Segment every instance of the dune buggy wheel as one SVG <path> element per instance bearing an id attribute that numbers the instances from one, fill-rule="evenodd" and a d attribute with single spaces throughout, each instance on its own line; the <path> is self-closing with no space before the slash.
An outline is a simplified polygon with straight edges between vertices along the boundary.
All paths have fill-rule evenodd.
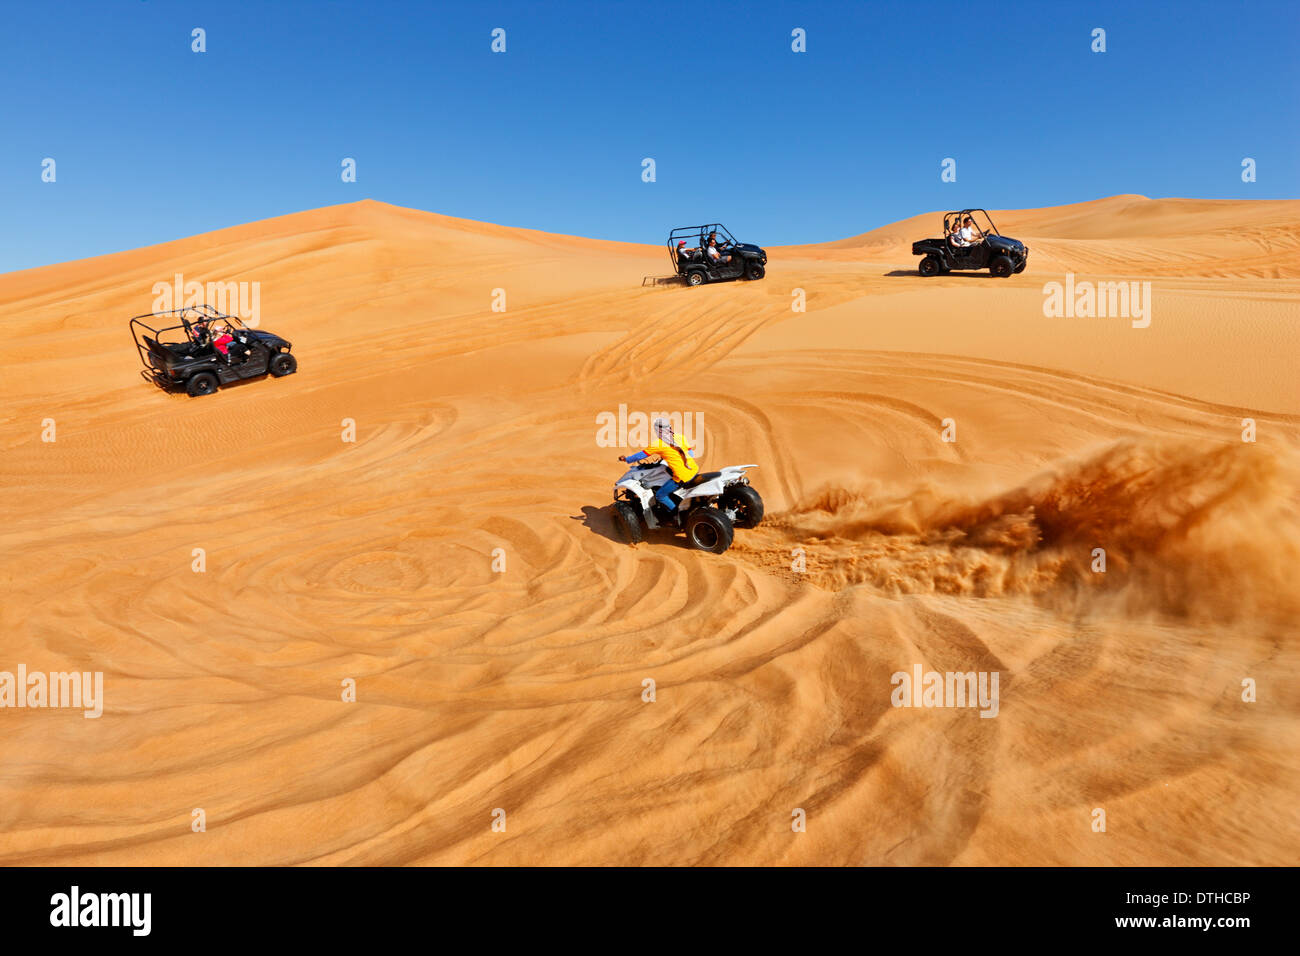
<path id="1" fill-rule="evenodd" d="M 764 507 L 760 494 L 749 485 L 738 485 L 727 489 L 722 500 L 722 509 L 735 515 L 732 521 L 735 527 L 750 529 L 758 526 L 764 516 Z"/>
<path id="2" fill-rule="evenodd" d="M 1016 265 L 1013 271 L 1017 274 L 1023 272 L 1028 262 L 1022 261 Z"/>
<path id="3" fill-rule="evenodd" d="M 748 280 L 759 280 L 763 278 L 766 272 L 763 265 L 756 263 L 752 263 L 747 267 L 746 274 Z"/>
<path id="4" fill-rule="evenodd" d="M 273 376 L 280 377 L 291 374 L 296 371 L 297 365 L 296 358 L 290 353 L 282 352 L 276 354 L 271 360 L 269 368 Z"/>
<path id="5" fill-rule="evenodd" d="M 186 384 L 187 393 L 192 396 L 201 396 L 214 393 L 218 387 L 218 380 L 215 374 L 208 372 L 198 372 L 189 378 Z"/>
<path id="6" fill-rule="evenodd" d="M 734 536 L 734 527 L 725 514 L 713 508 L 704 508 L 692 512 L 686 522 L 686 535 L 692 547 L 709 553 L 720 554 L 726 551 L 732 543 Z"/>
<path id="7" fill-rule="evenodd" d="M 1013 270 L 1013 263 L 1008 257 L 1000 256 L 994 259 L 990 264 L 990 274 L 995 277 L 1002 278 L 1010 276 Z"/>
<path id="8" fill-rule="evenodd" d="M 941 270 L 941 264 L 937 257 L 930 255 L 926 255 L 920 262 L 918 268 L 920 275 L 927 277 L 931 277 L 937 275 Z"/>
<path id="9" fill-rule="evenodd" d="M 630 544 L 640 543 L 643 539 L 643 532 L 639 513 L 635 506 L 627 501 L 619 500 L 614 502 L 613 509 L 613 518 L 616 529 L 622 538 Z"/>
<path id="10" fill-rule="evenodd" d="M 689 286 L 694 287 L 702 285 L 706 280 L 704 273 L 699 271 L 687 272 L 686 281 Z"/>

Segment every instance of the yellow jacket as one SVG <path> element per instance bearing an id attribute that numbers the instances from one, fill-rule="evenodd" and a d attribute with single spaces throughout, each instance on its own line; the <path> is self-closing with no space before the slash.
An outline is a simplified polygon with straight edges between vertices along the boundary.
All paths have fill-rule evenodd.
<path id="1" fill-rule="evenodd" d="M 674 480 L 681 484 L 693 479 L 699 473 L 699 465 L 694 459 L 675 447 L 656 438 L 642 451 L 645 456 L 659 456 L 668 467 Z M 690 451 L 691 445 L 685 438 L 678 436 L 678 441 L 684 450 Z"/>

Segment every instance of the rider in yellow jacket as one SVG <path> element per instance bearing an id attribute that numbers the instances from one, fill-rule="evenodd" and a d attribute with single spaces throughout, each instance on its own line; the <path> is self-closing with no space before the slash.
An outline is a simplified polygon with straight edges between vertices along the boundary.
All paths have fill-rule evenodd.
<path id="1" fill-rule="evenodd" d="M 659 417 L 653 424 L 653 439 L 644 450 L 627 456 L 619 456 L 620 461 L 632 463 L 657 455 L 668 468 L 672 478 L 655 491 L 656 500 L 670 513 L 676 510 L 677 504 L 671 494 L 693 479 L 699 472 L 699 466 L 694 457 L 690 444 L 685 438 L 675 435 L 669 420 Z"/>

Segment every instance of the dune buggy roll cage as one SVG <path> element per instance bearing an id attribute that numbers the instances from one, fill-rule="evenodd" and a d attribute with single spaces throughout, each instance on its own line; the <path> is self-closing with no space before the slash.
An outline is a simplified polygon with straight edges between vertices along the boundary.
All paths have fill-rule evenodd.
<path id="1" fill-rule="evenodd" d="M 946 237 L 951 231 L 954 223 L 959 224 L 966 216 L 970 216 L 983 235 L 991 235 L 1001 236 L 995 224 L 985 209 L 975 208 L 946 213 L 944 217 L 944 232 Z M 982 214 L 990 229 L 983 229 L 980 225 L 979 220 L 974 216 L 975 212 Z"/>
<path id="2" fill-rule="evenodd" d="M 235 328 L 243 329 L 247 328 L 238 317 L 222 313 L 207 304 L 139 315 L 129 319 L 129 326 L 143 365 L 148 369 L 152 367 L 148 358 L 150 341 L 156 346 L 166 347 L 168 343 L 161 342 L 161 334 L 183 329 L 185 342 L 192 342 L 191 325 L 200 322 L 207 324 L 220 320 Z M 179 323 L 174 325 L 160 325 L 157 329 L 141 320 L 152 319 L 165 321 L 172 318 L 179 318 Z"/>
<path id="3" fill-rule="evenodd" d="M 698 240 L 695 248 L 702 249 L 707 243 L 707 238 L 710 233 L 716 233 L 727 245 L 734 245 L 738 244 L 732 235 L 719 223 L 696 226 L 679 227 L 671 230 L 667 243 L 669 255 L 676 274 L 681 274 L 682 267 L 677 254 L 676 243 L 683 239 L 689 240 L 694 239 Z"/>

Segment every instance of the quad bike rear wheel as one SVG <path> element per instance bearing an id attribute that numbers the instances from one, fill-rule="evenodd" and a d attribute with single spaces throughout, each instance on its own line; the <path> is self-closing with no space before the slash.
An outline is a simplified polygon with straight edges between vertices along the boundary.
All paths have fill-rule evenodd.
<path id="1" fill-rule="evenodd" d="M 614 525 L 621 537 L 630 544 L 639 544 L 643 539 L 643 531 L 639 513 L 633 504 L 624 500 L 614 501 L 613 510 Z"/>
<path id="2" fill-rule="evenodd" d="M 686 523 L 686 535 L 692 547 L 709 553 L 720 554 L 726 551 L 732 543 L 734 536 L 734 527 L 725 514 L 714 508 L 702 508 L 691 512 Z"/>
<path id="3" fill-rule="evenodd" d="M 928 255 L 920 260 L 918 267 L 919 274 L 924 277 L 931 277 L 940 273 L 941 269 L 941 264 L 938 258 L 933 255 Z"/>
<path id="4" fill-rule="evenodd" d="M 759 525 L 764 515 L 764 506 L 760 494 L 750 485 L 737 485 L 727 489 L 723 497 L 722 507 L 725 511 L 734 515 L 732 519 L 734 526 L 745 529 L 752 529 Z"/>
<path id="5" fill-rule="evenodd" d="M 695 287 L 704 284 L 706 278 L 703 272 L 698 270 L 687 273 L 686 280 L 688 286 Z"/>

